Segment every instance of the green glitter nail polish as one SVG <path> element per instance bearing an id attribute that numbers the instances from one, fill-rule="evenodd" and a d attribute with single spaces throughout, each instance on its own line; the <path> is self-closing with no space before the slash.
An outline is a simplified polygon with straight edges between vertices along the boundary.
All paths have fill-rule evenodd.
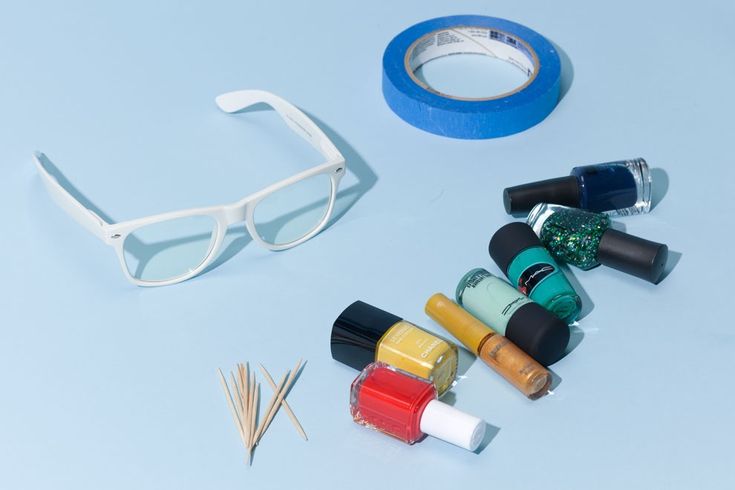
<path id="1" fill-rule="evenodd" d="M 528 217 L 528 224 L 532 226 L 544 245 L 552 254 L 555 258 L 583 269 L 587 270 L 598 265 L 597 254 L 602 236 L 610 226 L 610 218 L 604 214 L 593 213 L 573 208 L 569 208 L 559 205 L 542 204 L 536 207 Z"/>
<path id="2" fill-rule="evenodd" d="M 531 227 L 554 258 L 585 270 L 603 264 L 655 283 L 661 278 L 667 258 L 668 250 L 666 245 L 637 237 L 611 228 L 611 221 L 607 215 L 559 205 L 542 203 L 535 206 L 528 216 L 527 223 Z"/>

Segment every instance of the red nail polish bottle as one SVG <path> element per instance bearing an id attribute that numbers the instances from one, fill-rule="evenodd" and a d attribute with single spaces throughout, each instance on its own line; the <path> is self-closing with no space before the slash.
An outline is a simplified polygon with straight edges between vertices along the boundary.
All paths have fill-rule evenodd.
<path id="1" fill-rule="evenodd" d="M 486 424 L 483 420 L 465 413 L 437 400 L 437 391 L 431 382 L 396 369 L 384 363 L 369 364 L 352 383 L 350 401 L 351 413 L 355 422 L 375 429 L 395 437 L 409 444 L 415 443 L 426 435 L 430 435 L 472 451 L 478 447 L 484 436 Z"/>

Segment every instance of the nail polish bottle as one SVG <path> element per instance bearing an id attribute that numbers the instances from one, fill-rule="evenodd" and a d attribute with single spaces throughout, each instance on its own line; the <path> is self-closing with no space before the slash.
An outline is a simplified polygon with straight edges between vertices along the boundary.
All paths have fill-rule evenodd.
<path id="1" fill-rule="evenodd" d="M 489 242 L 489 254 L 498 266 L 518 290 L 569 324 L 576 320 L 581 309 L 581 300 L 567 278 L 534 232 L 532 228 L 523 222 L 512 222 L 497 230 Z"/>
<path id="2" fill-rule="evenodd" d="M 505 337 L 491 329 L 447 297 L 439 292 L 430 297 L 425 306 L 425 312 L 433 319 L 456 337 L 462 344 L 473 352 L 484 362 L 531 399 L 536 399 L 545 395 L 548 391 L 552 379 L 550 373 L 536 361 Z"/>
<path id="3" fill-rule="evenodd" d="M 541 364 L 547 367 L 563 357 L 571 335 L 567 324 L 501 279 L 481 268 L 470 270 L 460 281 L 456 291 L 456 302 L 471 314 L 497 332 L 506 337 Z"/>
<path id="4" fill-rule="evenodd" d="M 432 382 L 441 396 L 452 386 L 455 379 L 458 365 L 458 350 L 455 344 L 434 335 L 399 317 L 360 301 L 356 301 L 345 309 L 334 322 L 331 334 L 331 352 L 334 359 L 358 370 L 362 370 L 369 364 L 376 361 L 384 362 Z"/>
<path id="5" fill-rule="evenodd" d="M 651 203 L 651 177 L 649 168 L 644 158 L 574 167 L 570 176 L 551 179 L 506 188 L 503 193 L 504 205 L 507 213 L 512 214 L 527 212 L 538 203 L 555 203 L 597 212 L 608 212 L 612 214 L 627 215 L 646 213 L 650 211 Z"/>
<path id="6" fill-rule="evenodd" d="M 449 405 L 437 400 L 437 393 L 434 386 L 426 380 L 401 371 L 384 363 L 372 363 L 364 369 L 351 385 L 350 408 L 353 419 L 356 423 L 375 429 L 397 438 L 412 445 L 427 434 L 471 451 L 477 449 L 484 436 L 486 425 L 483 420 L 460 411 Z"/>
<path id="7" fill-rule="evenodd" d="M 664 270 L 668 255 L 668 247 L 664 244 L 650 241 L 610 228 L 611 220 L 607 215 L 554 204 L 539 204 L 533 208 L 527 219 L 528 223 L 553 256 L 560 260 L 586 270 L 601 264 L 611 267 L 654 283 L 659 281 Z"/>

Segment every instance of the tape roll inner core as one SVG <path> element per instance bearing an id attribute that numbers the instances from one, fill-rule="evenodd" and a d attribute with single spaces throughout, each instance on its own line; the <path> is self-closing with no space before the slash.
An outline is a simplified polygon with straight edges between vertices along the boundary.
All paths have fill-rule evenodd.
<path id="1" fill-rule="evenodd" d="M 527 86 L 535 79 L 539 69 L 539 62 L 537 54 L 527 43 L 515 36 L 500 30 L 486 27 L 462 26 L 445 28 L 430 32 L 414 41 L 406 52 L 404 62 L 406 70 L 413 81 L 425 89 L 443 97 L 458 100 L 482 101 L 506 97 L 521 90 Z M 480 54 L 506 61 L 520 70 L 529 78 L 524 84 L 508 92 L 496 96 L 477 98 L 461 97 L 443 93 L 433 88 L 416 76 L 416 71 L 423 65 L 435 59 L 456 54 Z"/>

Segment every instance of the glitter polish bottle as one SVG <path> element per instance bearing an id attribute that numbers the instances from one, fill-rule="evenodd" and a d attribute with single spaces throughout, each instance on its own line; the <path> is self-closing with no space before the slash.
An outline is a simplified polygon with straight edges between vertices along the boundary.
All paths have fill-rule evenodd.
<path id="1" fill-rule="evenodd" d="M 645 160 L 641 158 L 636 159 L 574 167 L 571 172 L 570 176 L 551 179 L 505 188 L 503 195 L 504 204 L 507 214 L 526 213 L 538 203 L 552 203 L 585 209 L 595 212 L 606 212 L 611 214 L 626 215 L 646 213 L 650 211 L 651 203 L 651 173 Z"/>
<path id="2" fill-rule="evenodd" d="M 586 270 L 601 264 L 611 267 L 654 283 L 660 280 L 664 270 L 668 255 L 668 248 L 665 244 L 649 241 L 611 228 L 611 220 L 607 215 L 559 205 L 542 203 L 535 206 L 529 215 L 527 221 L 553 256 L 560 260 Z"/>
<path id="3" fill-rule="evenodd" d="M 334 322 L 331 334 L 331 352 L 334 359 L 358 370 L 375 361 L 385 362 L 402 370 L 428 380 L 434 384 L 439 395 L 443 395 L 455 381 L 458 364 L 458 350 L 455 344 L 438 337 L 399 317 L 361 301 L 356 301 L 345 309 Z"/>
<path id="4" fill-rule="evenodd" d="M 503 226 L 495 232 L 489 243 L 489 254 L 498 266 L 518 290 L 569 324 L 576 320 L 581 309 L 581 300 L 569 281 L 554 259 L 544 247 L 532 228 L 524 222 L 514 222 Z"/>
<path id="5" fill-rule="evenodd" d="M 456 292 L 456 301 L 472 315 L 498 333 L 503 335 L 545 367 L 563 358 L 570 336 L 569 327 L 559 318 L 533 301 L 506 282 L 483 269 L 478 268 L 470 271 L 460 280 Z"/>
<path id="6" fill-rule="evenodd" d="M 545 395 L 548 391 L 551 381 L 551 375 L 545 368 L 505 337 L 491 329 L 447 297 L 439 292 L 430 297 L 425 306 L 425 312 L 433 319 L 456 337 L 462 344 L 473 352 L 484 362 L 531 399 L 536 399 Z"/>
<path id="7" fill-rule="evenodd" d="M 413 444 L 428 435 L 438 438 L 471 451 L 477 449 L 485 434 L 486 424 L 483 420 L 465 413 L 449 405 L 437 400 L 437 393 L 434 386 L 426 380 L 401 371 L 384 363 L 370 363 L 352 383 L 350 397 L 350 411 L 355 422 L 395 437 L 409 444 Z"/>

